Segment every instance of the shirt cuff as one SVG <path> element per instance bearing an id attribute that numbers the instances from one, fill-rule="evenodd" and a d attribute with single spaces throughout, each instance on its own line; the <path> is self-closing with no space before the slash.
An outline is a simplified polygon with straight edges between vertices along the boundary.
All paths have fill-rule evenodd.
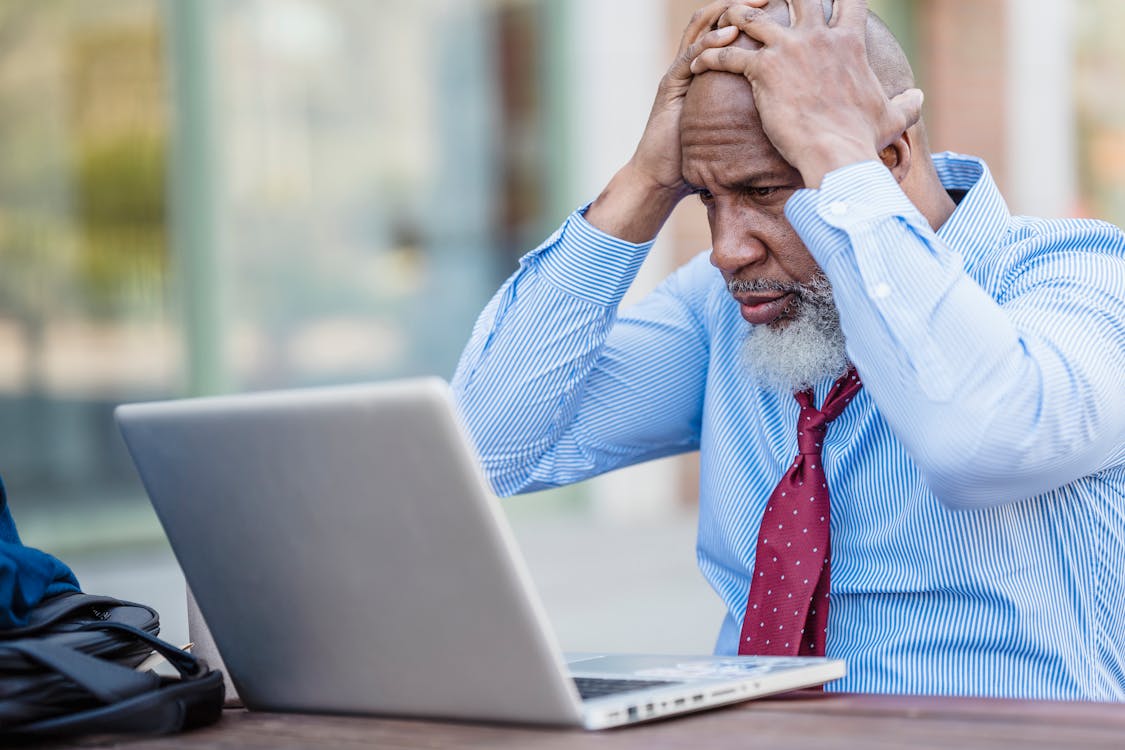
<path id="1" fill-rule="evenodd" d="M 796 192 L 788 201 L 785 208 L 787 218 L 821 267 L 826 268 L 834 256 L 850 247 L 848 234 L 862 227 L 895 216 L 921 218 L 916 208 L 902 190 L 892 174 L 881 162 L 870 160 L 834 170 L 825 176 L 819 189 L 803 189 Z"/>
<path id="2" fill-rule="evenodd" d="M 638 270 L 655 242 L 636 244 L 616 238 L 594 227 L 584 217 L 588 204 L 570 216 L 566 221 L 540 248 L 525 256 L 522 263 L 532 263 L 549 283 L 565 292 L 594 303 L 607 306 L 617 306 L 633 281 Z"/>

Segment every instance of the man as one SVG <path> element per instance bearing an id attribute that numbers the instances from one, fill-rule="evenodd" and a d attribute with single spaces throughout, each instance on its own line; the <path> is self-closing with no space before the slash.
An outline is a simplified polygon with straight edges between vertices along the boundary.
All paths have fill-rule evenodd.
<path id="1" fill-rule="evenodd" d="M 825 654 L 846 659 L 850 673 L 830 690 L 1125 700 L 1125 258 L 1125 236 L 1115 227 L 1090 221 L 1049 221 L 1010 216 L 983 162 L 965 156 L 929 154 L 908 64 L 894 39 L 858 0 L 836 0 L 826 20 L 820 0 L 715 2 L 693 16 L 634 156 L 599 197 L 526 258 L 482 314 L 453 380 L 460 406 L 494 487 L 501 494 L 546 488 L 649 459 L 699 449 L 701 458 L 699 564 L 728 609 L 716 646 L 719 653 Z M 713 245 L 619 317 L 616 306 L 674 204 L 695 192 L 707 207 Z"/>

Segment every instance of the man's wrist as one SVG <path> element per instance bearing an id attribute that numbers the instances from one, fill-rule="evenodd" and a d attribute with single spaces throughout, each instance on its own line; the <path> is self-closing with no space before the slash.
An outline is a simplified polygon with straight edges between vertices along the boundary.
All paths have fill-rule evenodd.
<path id="1" fill-rule="evenodd" d="M 672 187 L 659 184 L 629 162 L 614 177 L 586 212 L 585 219 L 593 226 L 611 236 L 633 243 L 645 243 L 654 239 L 675 207 L 687 192 L 682 186 Z"/>
<path id="2" fill-rule="evenodd" d="M 652 247 L 652 243 L 631 243 L 601 231 L 586 220 L 588 206 L 575 212 L 552 238 L 532 254 L 541 274 L 555 287 L 572 295 L 603 306 L 616 306 L 628 289 Z"/>
<path id="3" fill-rule="evenodd" d="M 878 159 L 878 154 L 871 147 L 860 142 L 846 139 L 833 139 L 835 140 L 811 144 L 803 153 L 798 169 L 807 188 L 819 189 L 826 175 L 840 168 L 859 163 Z"/>
<path id="4" fill-rule="evenodd" d="M 834 267 L 834 259 L 851 248 L 850 234 L 854 231 L 892 217 L 912 218 L 918 211 L 888 169 L 879 160 L 869 160 L 839 168 L 825 175 L 819 188 L 796 191 L 785 204 L 785 216 L 822 269 L 828 272 Z"/>

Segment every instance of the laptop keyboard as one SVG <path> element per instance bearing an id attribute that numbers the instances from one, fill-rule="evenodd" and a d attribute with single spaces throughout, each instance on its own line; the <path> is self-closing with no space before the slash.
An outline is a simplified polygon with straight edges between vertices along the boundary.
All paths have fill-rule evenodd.
<path id="1" fill-rule="evenodd" d="M 579 691 L 581 698 L 585 700 L 609 695 L 676 683 L 671 681 L 654 681 L 648 680 L 575 677 L 573 680 Z"/>

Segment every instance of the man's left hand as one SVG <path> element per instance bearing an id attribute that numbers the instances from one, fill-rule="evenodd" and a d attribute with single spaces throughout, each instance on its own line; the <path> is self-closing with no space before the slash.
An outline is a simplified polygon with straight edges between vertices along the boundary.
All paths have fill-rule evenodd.
<path id="1" fill-rule="evenodd" d="M 819 187 L 825 174 L 842 166 L 877 158 L 882 149 L 893 143 L 921 117 L 922 91 L 912 88 L 889 100 L 867 61 L 865 34 L 868 4 L 862 0 L 835 0 L 832 17 L 826 20 L 821 0 L 789 0 L 790 27 L 783 26 L 766 10 L 750 7 L 729 9 L 725 19 L 764 46 L 755 50 L 729 46 L 705 50 L 694 60 L 691 70 L 695 75 L 710 69 L 744 75 L 750 83 L 765 133 L 781 155 L 801 173 L 806 187 Z"/>

